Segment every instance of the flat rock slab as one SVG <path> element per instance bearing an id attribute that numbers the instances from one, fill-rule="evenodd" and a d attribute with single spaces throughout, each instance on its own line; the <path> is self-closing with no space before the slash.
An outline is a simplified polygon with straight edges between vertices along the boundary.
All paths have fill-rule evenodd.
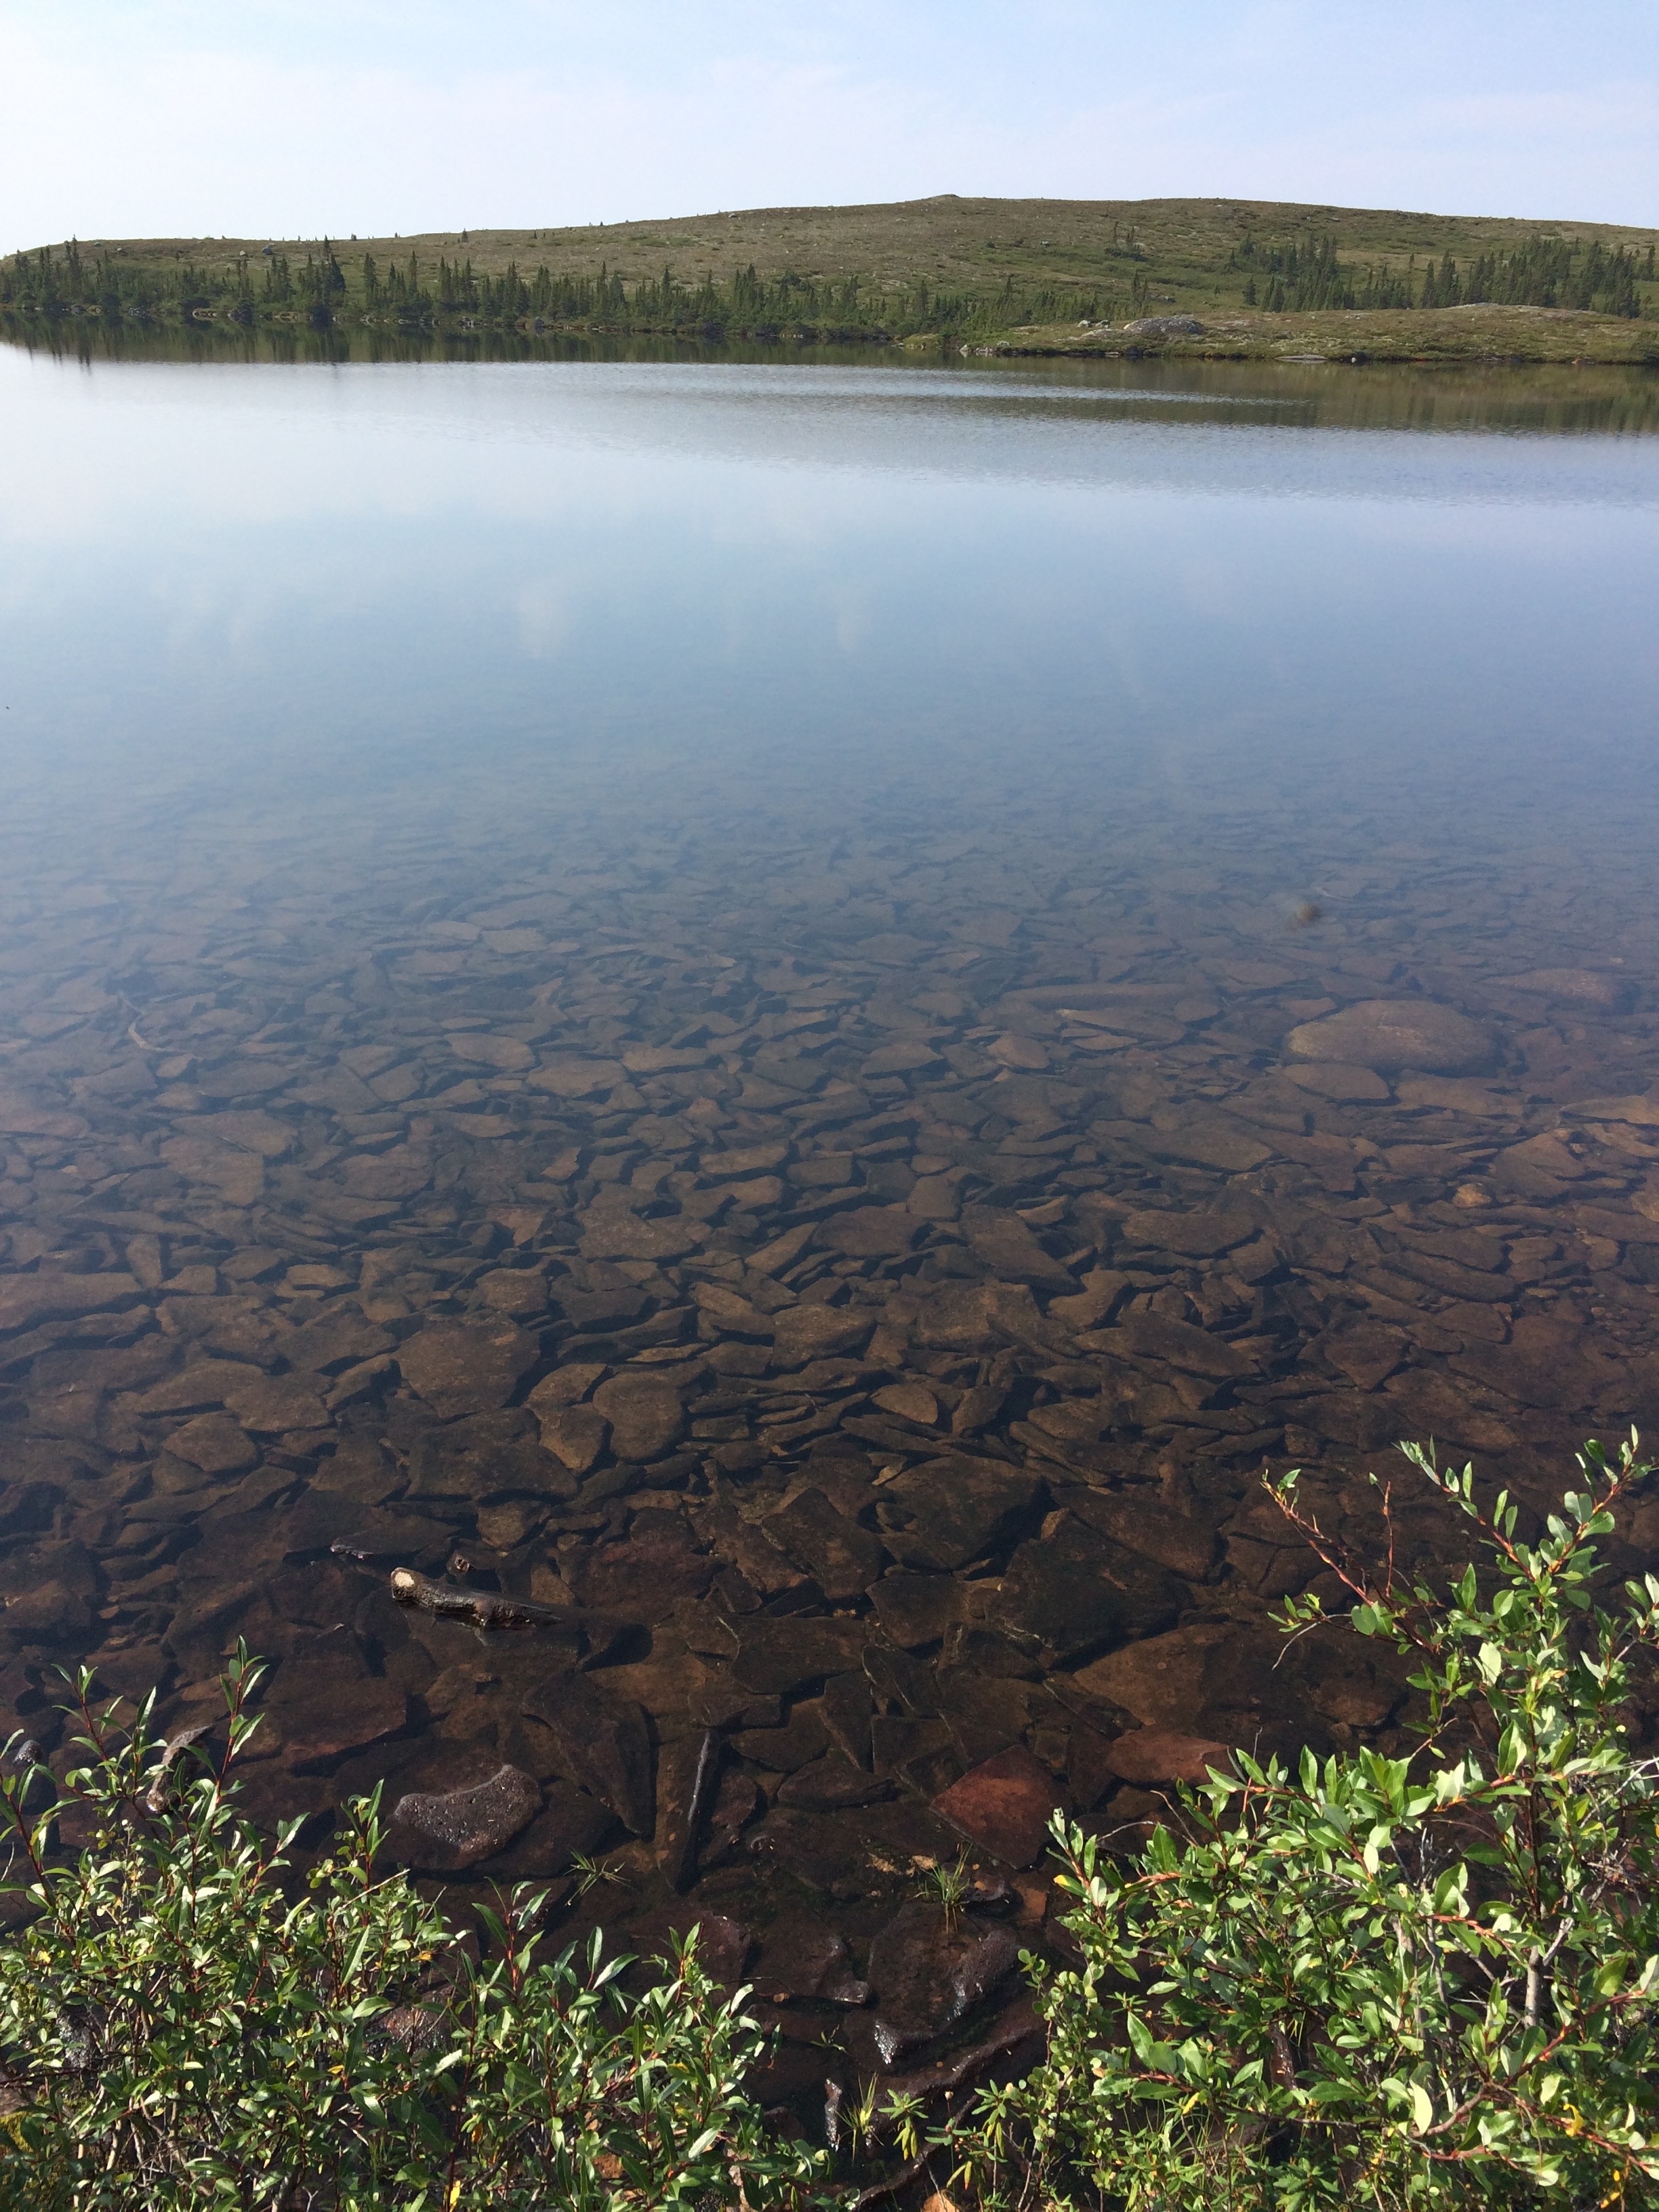
<path id="1" fill-rule="evenodd" d="M 637 1200 L 615 1187 L 606 1188 L 580 1217 L 582 1229 L 581 1252 L 589 1260 L 639 1260 L 659 1262 L 678 1259 L 693 1249 L 701 1225 L 683 1218 L 645 1218 L 637 1209 Z"/>
<path id="2" fill-rule="evenodd" d="M 874 1393 L 872 1402 L 882 1411 L 923 1427 L 937 1425 L 939 1417 L 939 1404 L 931 1390 L 919 1382 L 907 1381 L 882 1388 Z"/>
<path id="3" fill-rule="evenodd" d="M 902 1206 L 853 1207 L 833 1214 L 819 1229 L 816 1241 L 822 1248 L 852 1257 L 896 1257 L 907 1252 L 922 1232 L 924 1224 Z"/>
<path id="4" fill-rule="evenodd" d="M 501 1851 L 531 1823 L 542 1806 L 541 1790 L 532 1777 L 504 1762 L 490 1778 L 471 1787 L 445 1793 L 411 1792 L 398 1801 L 386 1832 L 386 1848 L 395 1859 L 419 1871 L 440 1874 L 458 1873 Z"/>
<path id="5" fill-rule="evenodd" d="M 1432 1000 L 1413 999 L 1401 1000 L 1364 1000 L 1291 1030 L 1286 1041 L 1289 1052 L 1298 1060 L 1342 1062 L 1386 1074 L 1408 1069 L 1435 1074 L 1465 1076 L 1486 1073 L 1497 1060 L 1497 1047 L 1491 1033 L 1455 1010 Z"/>
<path id="6" fill-rule="evenodd" d="M 1283 1072 L 1297 1087 L 1336 1103 L 1382 1103 L 1389 1097 L 1389 1087 L 1379 1074 L 1370 1068 L 1344 1065 L 1339 1062 L 1315 1061 L 1299 1065 L 1287 1065 Z"/>
<path id="7" fill-rule="evenodd" d="M 369 1322 L 358 1309 L 342 1302 L 319 1318 L 281 1338 L 281 1351 L 289 1368 L 332 1374 L 394 1351 L 396 1343 L 392 1333 L 379 1323 Z"/>
<path id="8" fill-rule="evenodd" d="M 732 1680 L 740 1688 L 757 1692 L 787 1694 L 801 1690 L 807 1683 L 851 1670 L 860 1665 L 869 1628 L 864 1621 L 798 1616 L 776 1617 L 746 1615 L 733 1622 L 739 1648 L 732 1669 Z"/>
<path id="9" fill-rule="evenodd" d="M 1049 1667 L 1073 1662 L 1113 1645 L 1153 1635 L 1174 1626 L 1184 1595 L 1176 1578 L 1152 1561 L 1113 1546 L 1109 1540 L 1068 1517 L 1053 1534 L 1024 1541 L 1013 1553 L 996 1601 L 995 1617 L 1004 1626 L 1035 1642 Z"/>
<path id="10" fill-rule="evenodd" d="M 845 1309 L 810 1303 L 783 1310 L 772 1318 L 777 1364 L 787 1368 L 854 1350 L 867 1339 L 878 1316 L 869 1309 Z"/>
<path id="11" fill-rule="evenodd" d="M 1014 1747 L 980 1763 L 933 1800 L 933 1811 L 969 1841 L 1016 1869 L 1034 1865 L 1048 1847 L 1049 1824 L 1054 1812 L 1066 1807 L 1065 1792 L 1047 1769 L 1024 1747 Z"/>
<path id="12" fill-rule="evenodd" d="M 813 1812 L 830 1812 L 876 1802 L 894 1796 L 894 1783 L 855 1766 L 840 1751 L 831 1751 L 791 1773 L 777 1790 L 777 1803 Z"/>
<path id="13" fill-rule="evenodd" d="M 431 1153 L 423 1147 L 399 1146 L 374 1156 L 360 1155 L 347 1160 L 342 1173 L 345 1191 L 356 1197 L 391 1202 L 407 1199 L 423 1190 L 431 1180 L 434 1162 Z"/>
<path id="14" fill-rule="evenodd" d="M 594 1406 L 579 1404 L 571 1406 L 553 1406 L 538 1411 L 540 1440 L 544 1449 L 554 1455 L 568 1472 L 579 1477 L 590 1472 L 602 1455 L 610 1435 L 610 1424 Z"/>
<path id="15" fill-rule="evenodd" d="M 903 1565 L 948 1571 L 961 1568 L 988 1551 L 1000 1548 L 1035 1511 L 1044 1492 L 1040 1479 L 994 1462 L 953 1455 L 933 1460 L 909 1470 L 884 1487 L 884 1498 L 908 1516 L 908 1525 L 890 1538 L 889 1547 Z"/>
<path id="16" fill-rule="evenodd" d="M 528 1045 L 520 1040 L 483 1031 L 453 1034 L 448 1041 L 452 1051 L 463 1061 L 490 1067 L 502 1073 L 521 1073 L 535 1066 L 535 1056 Z"/>
<path id="17" fill-rule="evenodd" d="M 75 1318 L 128 1304 L 141 1295 L 141 1285 L 131 1274 L 110 1273 L 88 1275 L 19 1274 L 0 1280 L 0 1334 L 5 1334 L 52 1320 Z"/>
<path id="18" fill-rule="evenodd" d="M 1117 1737 L 1107 1748 L 1104 1759 L 1109 1771 L 1120 1779 L 1140 1787 L 1152 1788 L 1183 1783 L 1199 1786 L 1206 1782 L 1212 1766 L 1224 1773 L 1231 1771 L 1231 1747 L 1214 1741 L 1157 1728 L 1140 1728 Z"/>
<path id="19" fill-rule="evenodd" d="M 1273 1147 L 1227 1116 L 1208 1112 L 1182 1113 L 1166 1121 L 1161 1115 L 1145 1140 L 1149 1150 L 1159 1158 L 1212 1168 L 1229 1173 L 1244 1173 L 1261 1165 L 1272 1157 Z"/>
<path id="20" fill-rule="evenodd" d="M 264 1375 L 256 1369 L 244 1368 L 225 1386 L 224 1401 L 245 1427 L 258 1434 L 273 1435 L 329 1426 L 331 1417 L 310 1376 Z"/>
<path id="21" fill-rule="evenodd" d="M 1629 979 L 1586 969 L 1554 968 L 1535 969 L 1494 979 L 1496 987 L 1607 1012 L 1621 1012 L 1628 1007 L 1634 994 Z"/>
<path id="22" fill-rule="evenodd" d="M 839 1512 L 820 1489 L 806 1489 L 765 1518 L 765 1533 L 792 1561 L 814 1577 L 831 1603 L 844 1603 L 860 1595 L 878 1577 L 887 1556 L 880 1540 Z"/>
<path id="23" fill-rule="evenodd" d="M 714 1558 L 692 1549 L 684 1531 L 634 1532 L 629 1537 L 595 1546 L 577 1555 L 567 1568 L 567 1578 L 580 1606 L 646 1626 L 664 1622 L 679 1600 L 702 1598 L 719 1567 Z"/>
<path id="24" fill-rule="evenodd" d="M 488 1330 L 442 1322 L 428 1325 L 399 1347 L 398 1364 L 409 1385 L 445 1420 L 506 1406 L 540 1356 L 536 1341 L 510 1327 Z"/>
<path id="25" fill-rule="evenodd" d="M 793 1998 L 815 1999 L 834 2004 L 859 2006 L 869 2002 L 871 1985 L 854 1976 L 847 1942 L 820 1921 L 803 1914 L 780 1918 L 767 1928 L 752 1974 L 757 1994 L 768 2002 L 782 2004 Z"/>
<path id="26" fill-rule="evenodd" d="M 1184 1373 L 1218 1380 L 1243 1377 L 1255 1371 L 1255 1362 L 1224 1339 L 1199 1328 L 1152 1312 L 1128 1314 L 1116 1328 L 1092 1333 L 1089 1348 L 1162 1361 Z"/>
<path id="27" fill-rule="evenodd" d="M 636 1836 L 649 1837 L 654 1828 L 654 1758 L 648 1721 L 641 1705 L 601 1686 L 589 1674 L 565 1672 L 554 1674 L 523 1700 L 522 1711 L 550 1729 L 568 1775 L 604 1803 Z"/>
<path id="28" fill-rule="evenodd" d="M 209 1413 L 197 1416 L 167 1438 L 167 1449 L 216 1478 L 246 1471 L 258 1462 L 259 1451 L 239 1425 L 224 1413 Z"/>
<path id="29" fill-rule="evenodd" d="M 1001 1341 L 1044 1344 L 1052 1335 L 1027 1284 L 951 1282 L 931 1296 L 915 1323 L 918 1340 L 929 1349 L 980 1352 Z M 1077 1288 L 1068 1275 L 1065 1285 L 1069 1291 Z"/>
<path id="30" fill-rule="evenodd" d="M 574 1100 L 590 1097 L 610 1090 L 624 1080 L 625 1072 L 619 1060 L 554 1055 L 527 1078 L 530 1087 L 556 1097 Z"/>
<path id="31" fill-rule="evenodd" d="M 613 1814 L 591 1796 L 562 1778 L 550 1777 L 541 1784 L 543 1808 L 510 1844 L 504 1857 L 497 1856 L 488 1866 L 491 1878 L 503 1882 L 556 1879 L 569 1869 L 578 1855 L 590 1856 L 617 1838 L 619 1827 Z"/>
<path id="32" fill-rule="evenodd" d="M 1003 1209 L 967 1205 L 962 1210 L 961 1223 L 973 1254 L 1000 1279 L 1058 1291 L 1073 1291 L 1077 1285 L 1067 1270 L 1045 1251 L 1026 1223 L 1016 1213 Z"/>
<path id="33" fill-rule="evenodd" d="M 1212 1211 L 1176 1212 L 1165 1210 L 1139 1210 L 1125 1216 L 1121 1231 L 1125 1241 L 1194 1257 L 1218 1255 L 1243 1243 L 1255 1235 L 1257 1224 L 1243 1212 Z"/>
<path id="34" fill-rule="evenodd" d="M 561 1282 L 553 1291 L 551 1299 L 575 1330 L 585 1332 L 624 1328 L 641 1320 L 650 1309 L 648 1294 L 633 1285 L 586 1291 L 569 1282 Z"/>
<path id="35" fill-rule="evenodd" d="M 723 1333 L 769 1340 L 774 1335 L 774 1320 L 762 1312 L 750 1301 L 720 1285 L 699 1283 L 693 1287 L 696 1305 Z"/>
<path id="36" fill-rule="evenodd" d="M 263 1705 L 282 1741 L 283 1756 L 298 1771 L 325 1770 L 348 1753 L 403 1733 L 408 1720 L 407 1694 L 398 1683 L 372 1672 L 359 1638 L 344 1629 L 314 1638 L 277 1666 Z"/>
<path id="37" fill-rule="evenodd" d="M 918 1575 L 902 1572 L 886 1576 L 870 1589 L 873 1608 L 885 1634 L 894 1644 L 916 1650 L 939 1640 L 963 1615 L 967 1598 L 957 1578 L 946 1574 Z"/>
<path id="38" fill-rule="evenodd" d="M 1270 1684 L 1283 1646 L 1279 1638 L 1228 1623 L 1200 1621 L 1122 1648 L 1080 1668 L 1072 1680 L 1079 1693 L 1114 1705 L 1147 1726 L 1189 1732 L 1206 1711 L 1245 1709 L 1264 1683 Z"/>
<path id="39" fill-rule="evenodd" d="M 641 1372 L 623 1372 L 602 1383 L 593 1395 L 592 1407 L 611 1427 L 611 1445 L 618 1459 L 647 1463 L 670 1451 L 685 1432 L 685 1411 L 673 1385 Z"/>

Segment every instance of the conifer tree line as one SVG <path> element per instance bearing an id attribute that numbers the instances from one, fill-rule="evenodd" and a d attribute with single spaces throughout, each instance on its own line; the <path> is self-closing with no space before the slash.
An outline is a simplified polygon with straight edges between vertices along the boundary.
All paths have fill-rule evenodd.
<path id="1" fill-rule="evenodd" d="M 1345 308 L 1442 308 L 1482 303 L 1578 309 L 1637 319 L 1644 311 L 1638 284 L 1656 282 L 1656 250 L 1650 243 L 1644 258 L 1626 247 L 1608 248 L 1595 240 L 1588 249 L 1560 239 L 1535 236 L 1511 252 L 1478 255 L 1463 270 L 1449 250 L 1437 264 L 1431 256 L 1419 277 L 1413 261 L 1406 270 L 1353 267 L 1339 260 L 1334 237 L 1261 246 L 1248 237 L 1230 259 L 1229 267 L 1245 272 L 1243 302 L 1274 313 Z"/>
<path id="2" fill-rule="evenodd" d="M 88 257 L 75 241 L 0 260 L 0 313 L 34 319 L 91 315 L 112 324 L 222 317 L 243 324 L 305 321 L 320 330 L 343 319 L 423 329 L 511 325 L 580 329 L 610 333 L 835 340 L 900 338 L 923 331 L 972 337 L 1043 323 L 1114 320 L 1125 307 L 1139 315 L 1161 295 L 1155 271 L 1136 266 L 1127 300 L 1082 283 L 935 289 L 923 278 L 887 289 L 855 276 L 828 281 L 790 271 L 763 279 L 751 264 L 726 278 L 630 277 L 603 265 L 598 275 L 556 274 L 544 264 L 527 276 L 512 261 L 500 275 L 476 272 L 470 258 L 378 261 L 368 252 L 344 265 L 327 240 L 299 258 L 273 248 L 212 268 L 179 255 L 170 270 L 106 249 Z M 1247 236 L 1223 266 L 1241 279 L 1243 304 L 1273 312 L 1449 307 L 1482 302 L 1577 309 L 1633 318 L 1645 313 L 1642 286 L 1656 283 L 1656 253 L 1538 235 L 1510 252 L 1480 254 L 1462 267 L 1450 251 L 1421 268 L 1345 264 L 1332 236 L 1261 244 Z M 1127 258 L 1144 264 L 1145 248 L 1132 235 Z"/>
<path id="3" fill-rule="evenodd" d="M 614 332 L 848 339 L 904 337 L 918 331 L 988 332 L 1020 324 L 1098 317 L 1116 302 L 1081 287 L 1020 288 L 1010 278 L 995 291 L 939 291 L 921 279 L 896 290 L 876 290 L 857 276 L 826 282 L 791 272 L 765 280 L 750 265 L 721 283 L 708 275 L 689 285 L 665 267 L 659 278 L 631 279 L 604 266 L 597 276 L 556 274 L 542 264 L 528 277 L 512 262 L 498 276 L 476 272 L 470 258 L 422 263 L 416 254 L 382 263 L 365 253 L 349 276 L 327 241 L 297 264 L 280 251 L 264 258 L 258 282 L 246 257 L 234 271 L 180 261 L 172 272 L 133 264 L 106 252 L 90 260 L 76 246 L 21 253 L 0 264 L 0 311 L 41 318 L 93 313 L 110 321 L 147 322 L 205 311 L 250 325 L 269 317 L 306 319 L 320 328 L 352 313 L 418 325 L 542 323 Z"/>

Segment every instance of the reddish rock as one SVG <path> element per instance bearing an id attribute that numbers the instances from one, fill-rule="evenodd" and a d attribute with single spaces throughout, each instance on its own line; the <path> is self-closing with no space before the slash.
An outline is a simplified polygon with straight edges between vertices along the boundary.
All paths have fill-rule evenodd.
<path id="1" fill-rule="evenodd" d="M 872 2037 L 884 2066 L 892 2067 L 899 2058 L 948 2030 L 1013 1971 L 1018 1958 L 1018 1940 L 1006 1925 L 974 1912 L 952 1912 L 921 1899 L 906 1904 L 872 1942 L 868 1973 L 878 2003 Z"/>
<path id="2" fill-rule="evenodd" d="M 1078 1287 L 1070 1273 L 1043 1249 L 1024 1219 L 1011 1210 L 970 1205 L 962 1209 L 962 1224 L 973 1253 L 1000 1281 L 1069 1292 Z"/>
<path id="3" fill-rule="evenodd" d="M 0 1284 L 0 1334 L 52 1320 L 61 1320 L 102 1311 L 130 1302 L 138 1297 L 141 1286 L 131 1274 L 112 1273 L 99 1274 L 17 1274 Z"/>
<path id="4" fill-rule="evenodd" d="M 966 1838 L 1014 1868 L 1034 1864 L 1047 1848 L 1048 1825 L 1054 1811 L 1065 1807 L 1064 1793 L 1046 1768 L 1027 1750 L 1018 1745 L 976 1765 L 934 1799 L 933 1810 Z"/>
<path id="5" fill-rule="evenodd" d="M 814 1577 L 832 1604 L 843 1604 L 859 1596 L 878 1577 L 887 1556 L 880 1540 L 840 1513 L 821 1491 L 811 1487 L 766 1517 L 765 1534 L 794 1564 Z"/>
<path id="6" fill-rule="evenodd" d="M 1105 1760 L 1109 1771 L 1121 1779 L 1142 1787 L 1168 1786 L 1182 1781 L 1196 1785 L 1206 1782 L 1208 1768 L 1230 1771 L 1231 1754 L 1229 1747 L 1217 1741 L 1158 1728 L 1142 1728 L 1117 1737 L 1109 1747 Z"/>

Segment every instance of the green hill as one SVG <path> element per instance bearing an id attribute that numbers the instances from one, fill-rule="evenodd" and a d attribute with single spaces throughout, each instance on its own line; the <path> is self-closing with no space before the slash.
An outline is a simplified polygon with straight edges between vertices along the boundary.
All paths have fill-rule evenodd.
<path id="1" fill-rule="evenodd" d="M 1303 317 L 1364 317 L 1366 349 L 1517 352 L 1545 357 L 1651 358 L 1659 337 L 1658 233 L 1631 228 L 1231 200 L 1085 201 L 942 198 L 853 207 L 759 209 L 606 225 L 325 240 L 198 238 L 72 241 L 28 250 L 0 262 L 0 314 L 15 318 L 300 323 L 441 331 L 498 327 L 769 337 L 1030 343 L 1050 349 L 1123 350 L 1122 324 L 1146 318 L 1196 318 L 1201 332 L 1139 334 L 1161 350 L 1258 351 L 1295 341 Z"/>

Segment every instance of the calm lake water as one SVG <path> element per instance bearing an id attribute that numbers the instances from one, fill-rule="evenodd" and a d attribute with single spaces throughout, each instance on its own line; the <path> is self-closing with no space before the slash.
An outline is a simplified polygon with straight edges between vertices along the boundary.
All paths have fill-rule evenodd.
<path id="1" fill-rule="evenodd" d="M 447 1792 L 517 1766 L 535 1790 L 405 1819 L 398 1848 L 433 1872 L 550 1875 L 611 1843 L 629 1882 L 578 1905 L 650 1936 L 699 1913 L 781 2001 L 781 2094 L 822 2075 L 826 2023 L 861 2063 L 969 2033 L 892 1929 L 917 1863 L 971 1840 L 988 1869 L 1029 1864 L 1060 1797 L 1115 1827 L 1156 1810 L 1161 1729 L 1231 1742 L 1389 1741 L 1400 1686 L 1334 1639 L 1273 1673 L 1270 1603 L 1314 1571 L 1259 1492 L 1261 1469 L 1306 1465 L 1327 1525 L 1376 1541 L 1366 1471 L 1424 1436 L 1543 1496 L 1583 1437 L 1659 1414 L 1659 386 L 1600 373 L 821 361 L 84 362 L 0 348 L 0 1472 L 1 1702 L 49 1744 L 52 1667 L 78 1660 L 188 1722 L 239 1632 L 274 1661 L 256 1807 L 319 1814 L 354 1787 Z M 556 1609 L 512 1635 L 394 1605 L 396 1567 Z M 804 1929 L 877 1984 L 873 2008 L 839 2006 Z M 1402 1543 L 1433 1551 L 1445 1533 L 1402 1481 Z M 712 1785 L 687 1807 L 706 1729 L 721 1732 Z"/>

